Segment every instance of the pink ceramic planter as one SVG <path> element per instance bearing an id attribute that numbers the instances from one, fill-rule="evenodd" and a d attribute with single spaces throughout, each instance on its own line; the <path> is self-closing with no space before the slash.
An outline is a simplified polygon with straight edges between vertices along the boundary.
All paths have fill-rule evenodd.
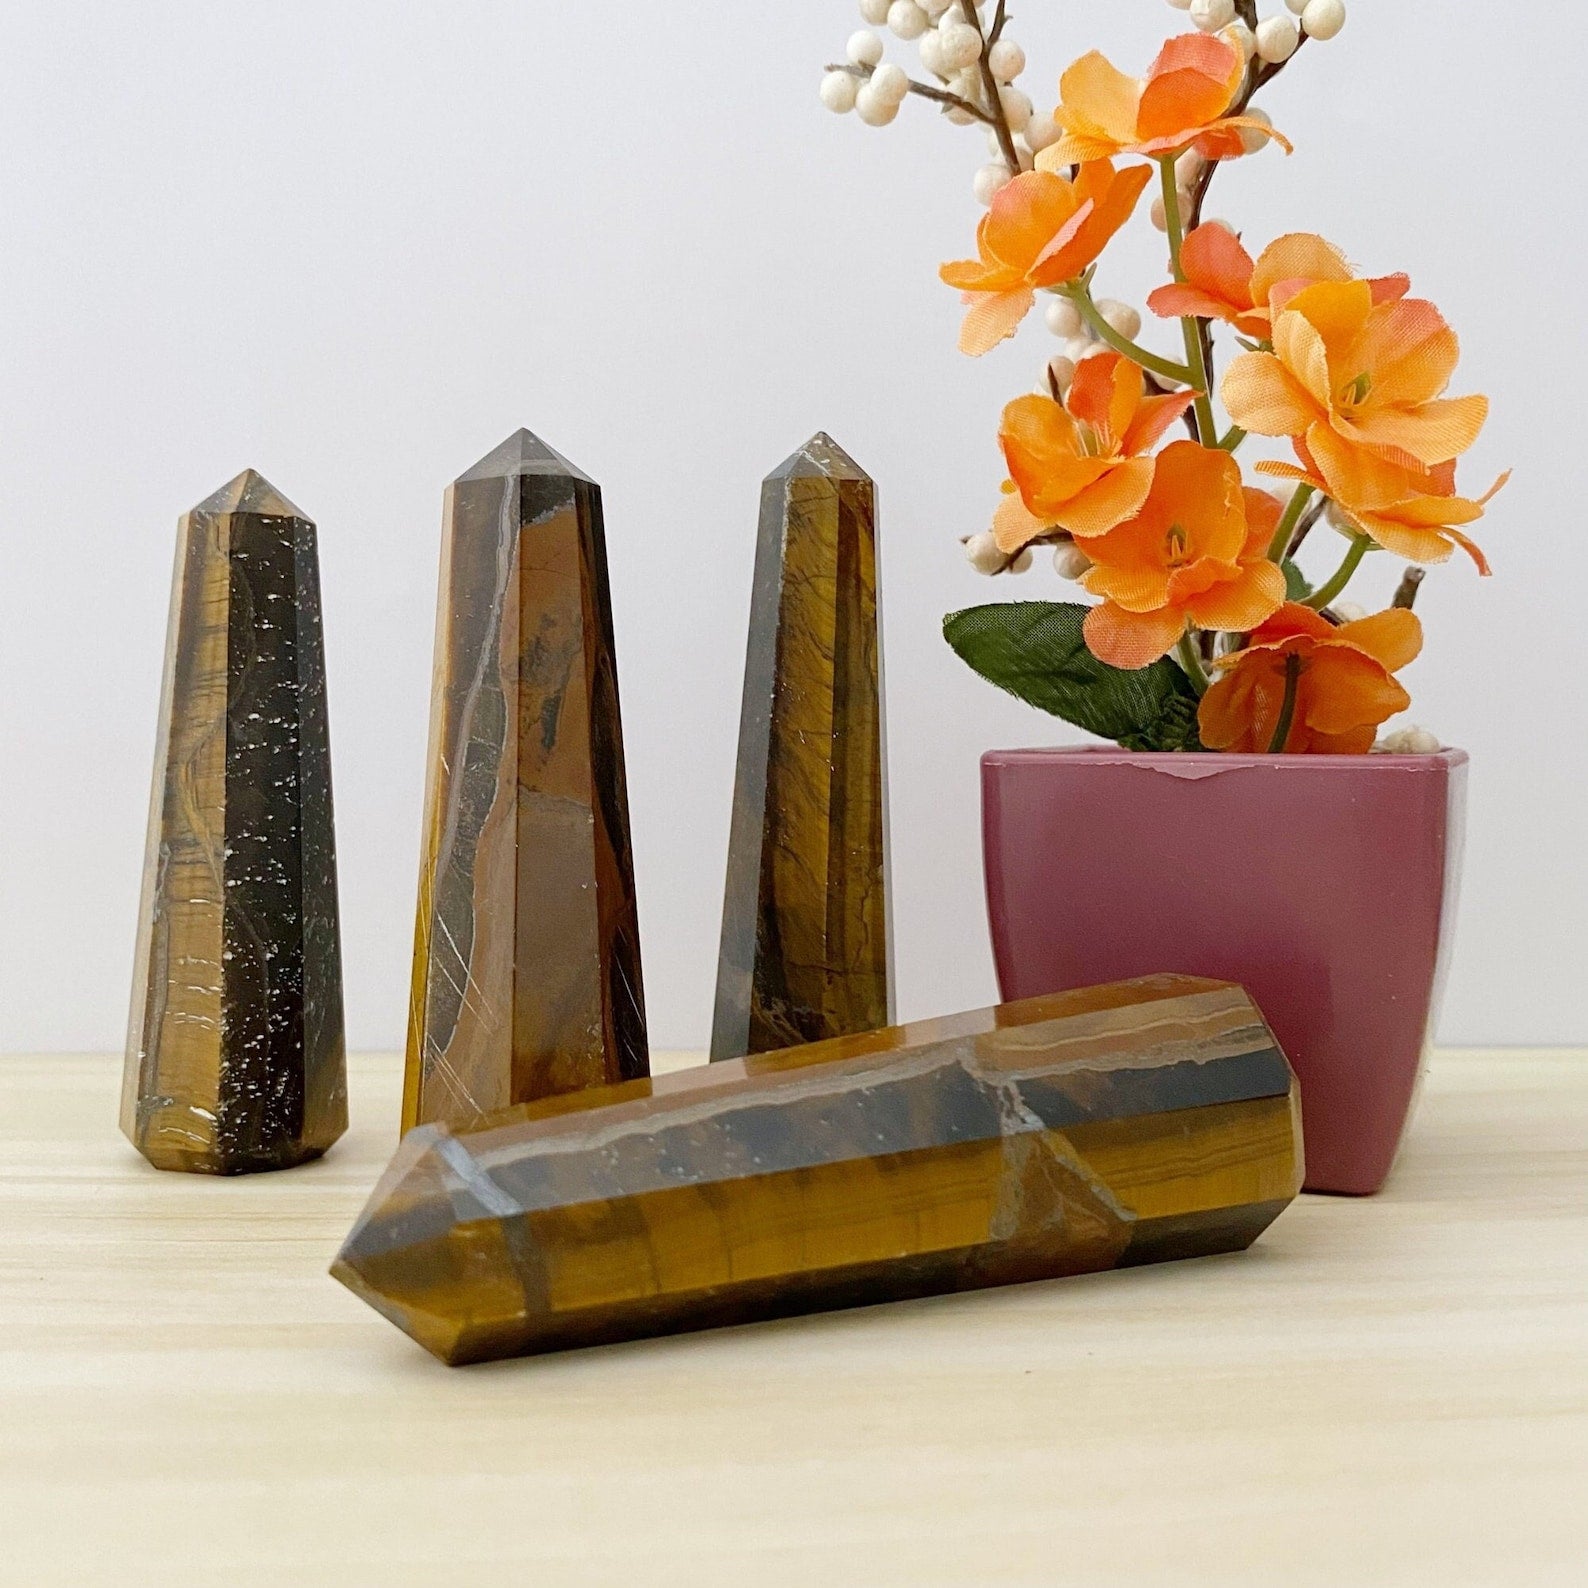
<path id="1" fill-rule="evenodd" d="M 992 751 L 983 758 L 984 855 L 992 938 L 1002 994 L 1008 1000 L 1165 971 L 1236 980 L 1256 998 L 1291 1060 L 1300 1082 L 1309 1191 L 1375 1193 L 1387 1178 L 1407 1122 L 1437 1013 L 1453 922 L 1464 821 L 1466 753 L 1365 757 L 1133 754 L 1120 750 Z"/>

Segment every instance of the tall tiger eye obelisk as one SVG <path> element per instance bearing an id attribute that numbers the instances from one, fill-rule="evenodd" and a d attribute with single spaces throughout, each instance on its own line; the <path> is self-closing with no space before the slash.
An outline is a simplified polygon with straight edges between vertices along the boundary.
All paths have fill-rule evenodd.
<path id="1" fill-rule="evenodd" d="M 452 484 L 446 498 L 425 820 L 402 1119 L 403 1130 L 434 1120 L 465 1129 L 505 1106 L 647 1074 L 648 1059 L 614 641 L 599 486 L 525 429 L 519 431 Z"/>
<path id="2" fill-rule="evenodd" d="M 316 527 L 260 475 L 249 469 L 180 520 L 121 1109 L 122 1130 L 161 1169 L 233 1174 L 289 1167 L 322 1154 L 346 1129 L 345 1053 L 337 888 Z"/>
<path id="3" fill-rule="evenodd" d="M 713 1061 L 876 1029 L 888 1025 L 891 1009 L 891 943 L 888 916 L 886 800 L 873 482 L 829 436 L 818 433 L 763 481 L 711 1050 Z"/>

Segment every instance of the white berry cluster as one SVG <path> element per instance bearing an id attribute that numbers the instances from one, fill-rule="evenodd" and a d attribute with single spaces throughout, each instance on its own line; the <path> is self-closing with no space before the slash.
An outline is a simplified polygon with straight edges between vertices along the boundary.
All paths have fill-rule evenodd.
<path id="1" fill-rule="evenodd" d="M 1295 52 L 1303 36 L 1323 42 L 1338 36 L 1346 23 L 1346 0 L 1284 0 L 1288 11 L 1260 20 L 1254 28 L 1243 19 L 1235 0 L 1167 0 L 1172 8 L 1189 13 L 1192 23 L 1201 31 L 1221 33 L 1243 50 L 1248 60 L 1254 55 L 1266 63 L 1281 64 Z"/>
<path id="2" fill-rule="evenodd" d="M 912 88 L 929 100 L 935 96 L 948 120 L 958 125 L 985 124 L 992 160 L 977 170 L 972 187 L 978 201 L 987 205 L 1013 175 L 995 119 L 1009 132 L 1019 169 L 1031 169 L 1034 155 L 1061 136 L 1050 115 L 1036 113 L 1028 95 L 1015 84 L 1026 65 L 1025 50 L 998 27 L 1004 9 L 985 0 L 859 0 L 860 15 L 867 24 L 848 39 L 845 64 L 830 69 L 821 80 L 820 95 L 826 107 L 840 114 L 854 111 L 867 126 L 891 124 Z M 917 48 L 922 77 L 914 80 L 903 67 L 883 59 L 887 49 L 879 27 Z M 993 104 L 987 81 L 990 74 L 998 100 Z"/>
<path id="3" fill-rule="evenodd" d="M 1382 736 L 1374 748 L 1381 753 L 1407 755 L 1426 755 L 1437 754 L 1443 747 L 1439 738 L 1427 729 L 1417 725 L 1409 725 Z"/>

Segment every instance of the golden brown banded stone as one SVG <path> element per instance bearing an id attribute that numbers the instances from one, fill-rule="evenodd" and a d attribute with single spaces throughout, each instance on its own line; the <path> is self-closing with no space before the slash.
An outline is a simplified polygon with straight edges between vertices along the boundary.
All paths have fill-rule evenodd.
<path id="1" fill-rule="evenodd" d="M 524 429 L 449 486 L 446 501 L 426 806 L 403 1107 L 403 1129 L 434 1120 L 466 1128 L 507 1105 L 646 1074 L 648 1062 L 623 751 L 600 493 L 593 481 Z"/>
<path id="2" fill-rule="evenodd" d="M 825 434 L 817 434 L 763 482 L 711 1049 L 714 1061 L 877 1029 L 891 1019 L 891 953 L 887 889 L 885 757 L 877 599 L 874 492 L 871 479 Z"/>
<path id="3" fill-rule="evenodd" d="M 284 1168 L 321 1155 L 346 1129 L 345 1060 L 337 889 L 316 526 L 251 469 L 180 519 L 121 1108 L 121 1129 L 159 1168 L 228 1174 Z"/>
<path id="4" fill-rule="evenodd" d="M 1248 995 L 1228 983 L 1161 977 L 1065 994 L 699 1068 L 515 1109 L 472 1135 L 429 1128 L 408 1135 L 336 1259 L 332 1274 L 439 1357 L 458 1363 L 1243 1249 L 1298 1193 L 1302 1170 L 1296 1086 L 1285 1058 Z"/>

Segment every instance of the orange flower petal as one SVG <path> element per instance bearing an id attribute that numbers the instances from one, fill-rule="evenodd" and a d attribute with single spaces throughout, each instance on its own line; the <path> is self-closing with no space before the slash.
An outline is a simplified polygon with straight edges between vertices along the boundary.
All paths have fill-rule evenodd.
<path id="1" fill-rule="evenodd" d="M 1426 467 L 1449 461 L 1469 449 L 1479 436 L 1488 414 L 1488 399 L 1476 395 L 1462 398 L 1438 400 L 1403 409 L 1370 409 L 1354 418 L 1336 417 L 1334 428 L 1349 439 L 1391 455 L 1402 455 Z"/>
<path id="2" fill-rule="evenodd" d="M 1285 312 L 1276 319 L 1274 349 L 1324 402 L 1330 399 L 1334 381 L 1350 379 L 1367 366 L 1354 348 L 1373 310 L 1371 290 L 1364 281 L 1316 282 L 1290 299 Z M 1317 355 L 1310 350 L 1315 339 L 1324 349 L 1322 386 L 1314 386 L 1310 368 Z M 1281 345 L 1282 336 L 1294 338 L 1291 352 Z M 1350 370 L 1338 367 L 1349 354 Z M 1304 356 L 1308 363 L 1305 373 L 1300 361 Z"/>
<path id="3" fill-rule="evenodd" d="M 1156 444 L 1174 423 L 1194 405 L 1196 393 L 1187 391 L 1147 397 L 1142 400 L 1123 438 L 1122 445 L 1125 454 L 1134 456 L 1147 451 Z"/>
<path id="4" fill-rule="evenodd" d="M 1297 716 L 1309 727 L 1323 734 L 1344 734 L 1368 724 L 1376 725 L 1410 706 L 1410 695 L 1371 654 L 1353 646 L 1332 644 L 1318 647 L 1298 698 Z"/>
<path id="5" fill-rule="evenodd" d="M 1090 539 L 1108 533 L 1140 510 L 1152 487 L 1154 469 L 1152 459 L 1137 458 L 1122 461 L 1064 505 L 1056 518 L 1062 527 L 1078 539 Z"/>
<path id="6" fill-rule="evenodd" d="M 1106 352 L 1083 359 L 1076 369 L 1066 400 L 1066 408 L 1078 420 L 1090 425 L 1101 435 L 1109 434 L 1117 383 L 1123 368 L 1127 381 L 1133 372 L 1137 393 L 1141 391 L 1142 379 L 1139 370 L 1115 353 Z"/>
<path id="7" fill-rule="evenodd" d="M 1076 144 L 1095 148 L 1095 153 L 1072 153 L 1066 156 L 1066 164 L 1116 153 L 1134 140 L 1141 85 L 1116 68 L 1100 52 L 1092 51 L 1072 64 L 1063 74 L 1060 84 L 1061 103 L 1055 112 L 1055 121 Z"/>
<path id="8" fill-rule="evenodd" d="M 1115 564 L 1094 561 L 1081 580 L 1083 587 L 1090 593 L 1110 600 L 1125 610 L 1134 613 L 1160 612 L 1169 602 L 1169 576 L 1161 565 L 1133 564 Z M 1101 537 L 1099 541 L 1089 542 L 1088 551 L 1106 541 L 1108 537 Z"/>
<path id="9" fill-rule="evenodd" d="M 1341 626 L 1336 632 L 1335 638 L 1364 652 L 1392 672 L 1399 671 L 1417 658 L 1421 651 L 1423 642 L 1422 624 L 1413 611 L 1392 608 Z"/>
<path id="10" fill-rule="evenodd" d="M 1067 229 L 1078 226 L 1077 213 L 1084 207 L 1072 184 L 1060 176 L 1040 171 L 1022 172 L 997 192 L 986 215 L 978 239 L 984 253 L 1025 275 Z"/>
<path id="11" fill-rule="evenodd" d="M 1031 512 L 1025 505 L 1018 493 L 1010 493 L 1002 497 L 994 514 L 992 530 L 997 545 L 1006 555 L 1013 556 L 1031 542 L 1046 533 L 1052 526 L 1047 520 Z"/>
<path id="12" fill-rule="evenodd" d="M 1203 289 L 1189 284 L 1176 283 L 1159 287 L 1149 294 L 1146 301 L 1149 308 L 1155 315 L 1164 318 L 1175 318 L 1189 316 L 1233 321 L 1240 312 L 1233 305 Z"/>
<path id="13" fill-rule="evenodd" d="M 1184 616 L 1171 608 L 1148 613 L 1131 613 L 1110 601 L 1089 610 L 1083 625 L 1083 634 L 1088 648 L 1099 660 L 1117 668 L 1136 670 L 1149 666 L 1177 645 L 1184 630 Z"/>
<path id="14" fill-rule="evenodd" d="M 1187 610 L 1193 621 L 1203 628 L 1240 632 L 1254 629 L 1275 613 L 1286 600 L 1285 576 L 1277 564 L 1266 560 L 1247 565 L 1238 579 L 1218 584 L 1187 603 Z"/>
<path id="15" fill-rule="evenodd" d="M 1186 278 L 1234 308 L 1251 309 L 1256 301 L 1252 289 L 1255 266 L 1251 257 L 1237 236 L 1226 226 L 1209 223 L 1195 228 L 1186 238 L 1182 249 L 1181 262 Z"/>
<path id="16" fill-rule="evenodd" d="M 1082 164 L 1075 188 L 1088 212 L 1064 245 L 1046 254 L 1032 277 L 1035 285 L 1055 285 L 1075 278 L 1096 260 L 1111 239 L 1127 223 L 1153 173 L 1149 166 L 1133 166 L 1117 174 L 1109 160 L 1099 160 Z"/>
<path id="17" fill-rule="evenodd" d="M 1250 433 L 1271 436 L 1300 436 L 1326 415 L 1327 409 L 1299 382 L 1275 354 L 1245 353 L 1232 359 L 1221 385 L 1222 401 L 1234 422 Z"/>
<path id="18" fill-rule="evenodd" d="M 1033 305 L 1035 293 L 1026 286 L 1009 291 L 975 294 L 963 321 L 958 344 L 960 352 L 973 356 L 980 356 L 1013 334 Z"/>
<path id="19" fill-rule="evenodd" d="M 1435 528 L 1409 525 L 1371 512 L 1347 512 L 1350 521 L 1373 539 L 1375 543 L 1394 554 L 1417 564 L 1439 564 L 1450 560 L 1456 544 L 1448 535 Z"/>
<path id="20" fill-rule="evenodd" d="M 1351 271 L 1343 252 L 1320 236 L 1306 233 L 1291 233 L 1280 237 L 1263 250 L 1249 275 L 1249 298 L 1253 304 L 1269 305 L 1274 288 L 1282 283 L 1345 281 L 1351 279 Z"/>
<path id="21" fill-rule="evenodd" d="M 1372 399 L 1383 404 L 1420 404 L 1442 395 L 1453 375 L 1459 358 L 1459 341 L 1433 304 L 1424 300 L 1405 299 L 1385 305 L 1363 322 L 1359 337 L 1348 353 L 1355 370 L 1372 371 Z M 1373 289 L 1366 283 L 1360 284 L 1370 298 Z"/>

